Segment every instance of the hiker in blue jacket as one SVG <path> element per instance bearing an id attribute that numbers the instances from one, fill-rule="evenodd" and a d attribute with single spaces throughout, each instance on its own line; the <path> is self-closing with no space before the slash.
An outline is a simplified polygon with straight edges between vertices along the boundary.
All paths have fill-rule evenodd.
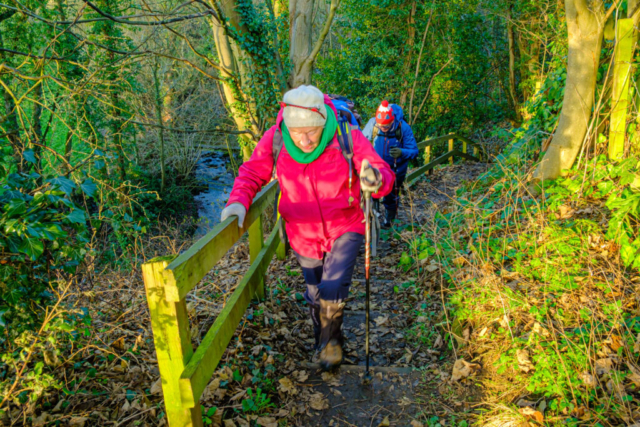
<path id="1" fill-rule="evenodd" d="M 403 112 L 401 107 L 395 104 L 390 104 L 385 99 L 378 108 L 375 117 L 371 118 L 362 132 L 373 144 L 376 152 L 387 162 L 396 174 L 396 179 L 393 191 L 382 199 L 386 212 L 386 220 L 382 225 L 385 229 L 390 227 L 396 217 L 399 203 L 399 194 L 405 179 L 409 161 L 417 157 L 418 153 L 417 144 L 410 125 L 403 118 Z"/>

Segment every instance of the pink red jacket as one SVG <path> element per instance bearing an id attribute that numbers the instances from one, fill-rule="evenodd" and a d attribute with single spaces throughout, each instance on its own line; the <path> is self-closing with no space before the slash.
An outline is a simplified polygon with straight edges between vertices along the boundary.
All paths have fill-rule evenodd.
<path id="1" fill-rule="evenodd" d="M 349 188 L 349 164 L 342 154 L 336 135 L 319 158 L 308 164 L 301 164 L 292 159 L 284 144 L 277 160 L 276 173 L 281 189 L 281 199 L 278 210 L 286 223 L 286 229 L 292 248 L 299 254 L 309 258 L 322 259 L 324 252 L 330 252 L 334 241 L 346 232 L 365 233 L 364 215 L 360 205 L 360 184 L 357 174 L 360 170 L 362 161 L 366 159 L 382 174 L 382 185 L 373 198 L 380 198 L 388 194 L 393 188 L 395 176 L 388 164 L 381 159 L 360 130 L 352 130 L 354 150 L 353 164 L 354 170 L 351 188 Z M 241 165 L 227 204 L 240 203 L 248 210 L 255 195 L 271 180 L 273 165 L 272 144 L 275 131 L 279 131 L 283 118 L 281 109 L 277 118 L 276 125 L 269 129 L 257 145 L 250 159 Z M 329 98 L 325 94 L 325 104 L 336 110 Z M 350 195 L 354 200 L 349 202 Z"/>

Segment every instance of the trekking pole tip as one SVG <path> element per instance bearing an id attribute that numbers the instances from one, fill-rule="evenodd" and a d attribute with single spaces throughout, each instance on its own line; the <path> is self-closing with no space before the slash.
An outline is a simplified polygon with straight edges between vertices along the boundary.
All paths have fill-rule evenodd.
<path id="1" fill-rule="evenodd" d="M 370 372 L 371 371 L 366 371 L 363 378 L 363 384 L 366 385 L 370 384 L 371 383 L 373 378 Z"/>

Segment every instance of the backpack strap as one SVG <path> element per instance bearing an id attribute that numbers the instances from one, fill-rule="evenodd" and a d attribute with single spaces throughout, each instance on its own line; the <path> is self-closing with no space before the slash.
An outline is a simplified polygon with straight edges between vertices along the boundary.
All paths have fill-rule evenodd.
<path id="1" fill-rule="evenodd" d="M 281 130 L 277 129 L 274 134 L 273 138 L 272 147 L 273 166 L 272 175 L 272 179 L 276 179 L 276 167 L 277 161 L 283 145 L 283 136 Z M 281 190 L 279 185 L 275 195 L 274 201 L 273 212 L 273 217 L 274 223 L 277 222 L 278 216 L 280 196 Z M 287 238 L 284 227 L 284 220 L 280 223 L 279 234 L 282 243 L 286 245 L 288 244 Z"/>
<path id="2" fill-rule="evenodd" d="M 401 148 L 403 148 L 402 145 L 403 141 L 402 122 L 400 122 L 399 126 L 396 128 L 395 133 L 396 139 L 398 142 Z M 372 143 L 375 143 L 375 139 L 378 137 L 379 133 L 379 128 L 375 124 L 372 134 Z"/>
<path id="3" fill-rule="evenodd" d="M 276 179 L 276 164 L 283 145 L 283 136 L 281 130 L 277 129 L 274 134 L 273 138 L 272 147 L 273 166 L 272 175 L 272 179 Z"/>
<path id="4" fill-rule="evenodd" d="M 351 131 L 358 128 L 350 124 L 343 115 L 338 119 L 338 140 L 342 154 L 348 162 L 349 168 L 349 192 L 351 189 L 353 178 L 353 155 L 354 151 L 353 146 L 353 139 Z M 349 198 L 349 204 L 353 203 L 354 199 L 351 195 Z"/>

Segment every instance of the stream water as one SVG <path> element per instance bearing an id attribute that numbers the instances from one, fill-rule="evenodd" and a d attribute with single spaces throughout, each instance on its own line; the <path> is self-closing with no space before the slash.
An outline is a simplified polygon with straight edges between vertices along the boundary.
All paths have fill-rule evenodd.
<path id="1" fill-rule="evenodd" d="M 234 182 L 234 175 L 227 167 L 229 163 L 229 158 L 225 153 L 214 151 L 203 153 L 196 166 L 196 177 L 207 189 L 198 194 L 194 198 L 198 206 L 198 226 L 195 234 L 197 238 L 204 235 L 220 221 L 220 215 L 227 201 Z"/>

